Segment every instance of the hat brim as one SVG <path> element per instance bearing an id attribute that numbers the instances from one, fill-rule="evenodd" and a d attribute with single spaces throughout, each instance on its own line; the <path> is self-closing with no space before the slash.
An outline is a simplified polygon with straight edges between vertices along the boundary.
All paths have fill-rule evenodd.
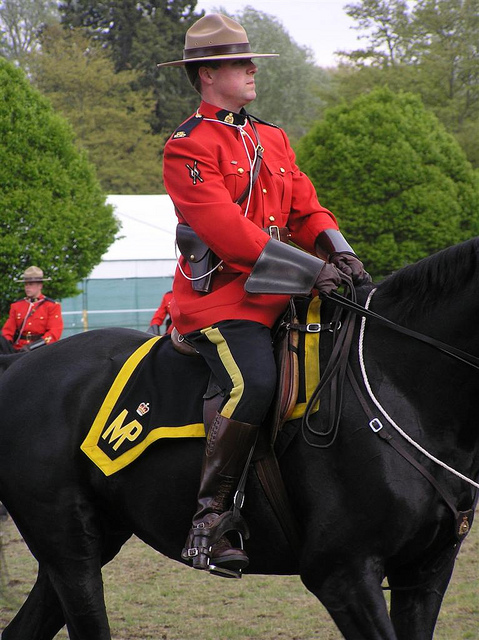
<path id="1" fill-rule="evenodd" d="M 188 63 L 196 62 L 215 61 L 219 61 L 239 59 L 262 58 L 268 58 L 279 57 L 280 54 L 275 53 L 265 54 L 250 52 L 243 52 L 243 53 L 215 55 L 202 57 L 196 57 L 187 59 L 183 59 L 164 63 L 158 63 L 156 67 L 178 66 L 182 66 Z"/>
<path id="2" fill-rule="evenodd" d="M 27 284 L 25 283 L 36 283 L 40 282 L 51 281 L 51 277 L 46 277 L 48 278 L 43 278 L 41 279 L 37 278 L 33 278 L 23 279 L 25 278 L 19 279 L 15 279 L 15 282 Z"/>

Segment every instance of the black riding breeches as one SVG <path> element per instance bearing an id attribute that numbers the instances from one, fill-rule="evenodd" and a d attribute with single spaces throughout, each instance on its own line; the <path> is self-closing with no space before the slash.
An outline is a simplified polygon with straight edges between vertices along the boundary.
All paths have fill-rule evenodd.
<path id="1" fill-rule="evenodd" d="M 204 358 L 210 367 L 220 386 L 226 393 L 220 412 L 224 417 L 251 424 L 260 425 L 265 417 L 274 395 L 276 384 L 276 369 L 270 328 L 260 323 L 243 320 L 229 320 L 216 323 L 210 327 L 189 333 L 186 337 Z"/>

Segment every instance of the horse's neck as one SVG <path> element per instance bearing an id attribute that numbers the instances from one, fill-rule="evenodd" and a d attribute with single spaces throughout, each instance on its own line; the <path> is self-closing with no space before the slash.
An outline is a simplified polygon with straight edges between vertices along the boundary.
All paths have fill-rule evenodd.
<path id="1" fill-rule="evenodd" d="M 376 394 L 386 411 L 391 410 L 399 417 L 400 426 L 407 431 L 412 429 L 425 443 L 439 454 L 449 458 L 453 457 L 469 465 L 472 451 L 479 457 L 479 430 L 476 425 L 479 412 L 479 395 L 476 390 L 479 380 L 479 370 L 444 353 L 435 347 L 376 324 L 368 320 L 363 327 L 363 342 L 359 341 L 359 360 L 362 364 L 362 375 L 369 379 L 372 390 Z M 469 341 L 467 336 L 473 334 L 472 327 L 467 326 L 469 316 L 463 307 L 458 313 L 444 304 L 444 313 L 410 317 L 409 328 L 476 355 L 479 349 L 473 340 Z M 376 305 L 371 305 L 374 311 L 394 321 L 403 322 L 395 308 L 400 308 L 400 301 L 389 310 L 378 296 Z"/>

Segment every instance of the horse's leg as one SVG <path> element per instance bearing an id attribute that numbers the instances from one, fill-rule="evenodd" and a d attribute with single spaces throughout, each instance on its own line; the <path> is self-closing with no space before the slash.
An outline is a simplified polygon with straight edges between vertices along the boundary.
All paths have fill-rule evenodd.
<path id="1" fill-rule="evenodd" d="M 48 573 L 40 565 L 37 580 L 28 597 L 15 617 L 5 629 L 2 636 L 2 640 L 48 640 L 52 640 L 60 629 L 65 625 L 65 621 L 60 602 L 51 583 Z M 102 565 L 107 563 L 115 557 L 130 535 L 126 533 L 105 536 L 102 557 Z"/>
<path id="2" fill-rule="evenodd" d="M 60 600 L 65 617 L 70 640 L 112 640 L 105 605 L 101 567 L 113 558 L 131 534 L 107 534 L 97 531 L 93 519 L 83 516 L 81 537 L 75 541 L 74 533 L 72 544 L 70 536 L 63 537 L 61 553 L 56 549 L 55 558 L 50 557 L 48 573 L 54 589 Z"/>
<path id="3" fill-rule="evenodd" d="M 381 564 L 371 559 L 367 559 L 360 564 L 349 558 L 330 568 L 326 576 L 324 571 L 313 573 L 309 567 L 307 573 L 301 576 L 304 584 L 322 603 L 326 608 L 346 640 L 397 640 L 396 634 L 388 614 L 386 602 L 381 588 L 382 574 Z"/>
<path id="4" fill-rule="evenodd" d="M 52 640 L 65 623 L 59 600 L 51 584 L 48 574 L 40 566 L 36 582 L 28 597 L 14 618 L 4 630 L 2 636 L 2 640 L 46 640 Z"/>
<path id="5" fill-rule="evenodd" d="M 38 605 L 40 610 L 34 615 L 49 627 L 51 618 L 59 624 L 59 608 L 52 593 L 56 594 L 71 640 L 111 640 L 104 598 L 101 566 L 112 558 L 130 534 L 125 533 L 113 535 L 106 531 L 94 507 L 73 483 L 69 488 L 56 494 L 54 502 L 43 503 L 33 500 L 28 506 L 28 520 L 16 513 L 16 522 L 21 534 L 34 554 L 39 560 L 42 570 L 42 578 L 21 614 L 12 625 L 10 638 L 17 640 L 37 640 L 37 636 L 23 633 L 24 625 L 28 625 L 27 616 Z M 46 607 L 41 601 L 46 596 Z"/>
<path id="6" fill-rule="evenodd" d="M 391 607 L 390 612 L 392 621 L 397 634 L 398 640 L 429 640 L 433 638 L 435 627 L 443 599 L 453 571 L 454 560 L 450 565 L 436 577 L 432 577 L 427 585 L 413 589 L 391 591 Z M 415 577 L 413 573 L 409 578 L 410 584 L 415 584 Z M 390 582 L 394 584 L 393 577 L 389 576 Z M 418 580 L 424 580 L 424 576 Z"/>

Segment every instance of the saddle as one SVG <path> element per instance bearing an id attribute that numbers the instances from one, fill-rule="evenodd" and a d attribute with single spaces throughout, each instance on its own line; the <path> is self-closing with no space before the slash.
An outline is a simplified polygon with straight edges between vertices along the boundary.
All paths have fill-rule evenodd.
<path id="1" fill-rule="evenodd" d="M 299 376 L 298 345 L 299 341 L 298 332 L 289 330 L 291 326 L 298 325 L 294 303 L 292 300 L 287 310 L 273 330 L 273 346 L 278 375 L 275 395 L 265 422 L 267 434 L 263 442 L 259 443 L 262 447 L 273 446 L 279 431 L 284 424 L 291 416 L 298 398 Z M 172 345 L 180 353 L 187 356 L 200 356 L 194 347 L 174 327 L 171 334 Z"/>

